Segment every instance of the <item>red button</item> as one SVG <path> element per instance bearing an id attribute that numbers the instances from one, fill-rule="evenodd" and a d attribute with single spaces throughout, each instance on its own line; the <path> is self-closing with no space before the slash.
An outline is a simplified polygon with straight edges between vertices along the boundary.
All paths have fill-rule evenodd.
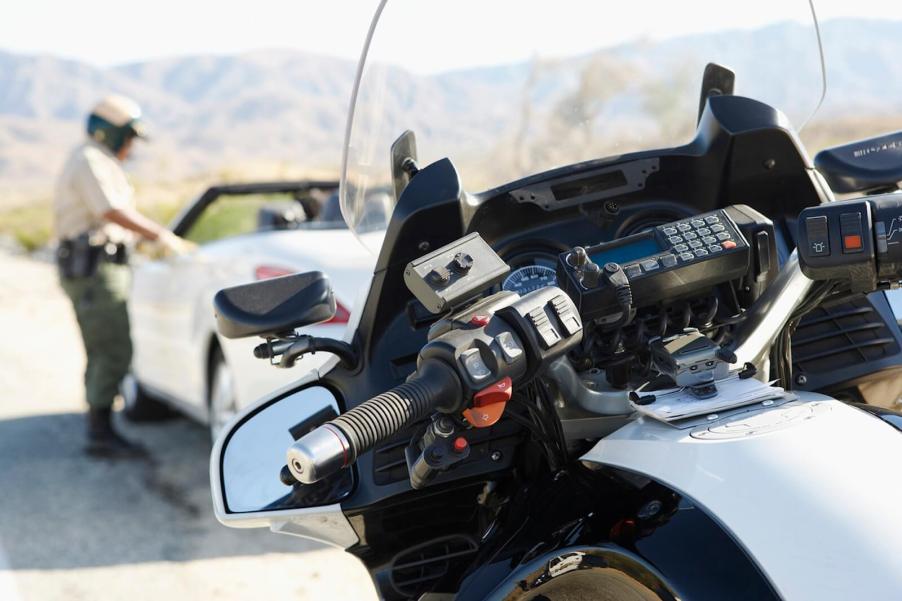
<path id="1" fill-rule="evenodd" d="M 725 249 L 732 249 L 736 247 L 736 243 L 734 241 L 730 240 L 725 240 L 727 241 L 722 242 L 722 247 Z"/>
<path id="2" fill-rule="evenodd" d="M 471 318 L 469 323 L 477 327 L 483 327 L 487 325 L 491 319 L 490 315 L 475 314 Z"/>
<path id="3" fill-rule="evenodd" d="M 845 235 L 843 238 L 844 249 L 862 249 L 862 241 L 860 235 Z"/>
<path id="4" fill-rule="evenodd" d="M 463 453 L 467 449 L 468 445 L 467 440 L 463 437 L 457 437 L 453 443 L 453 449 L 455 453 Z"/>

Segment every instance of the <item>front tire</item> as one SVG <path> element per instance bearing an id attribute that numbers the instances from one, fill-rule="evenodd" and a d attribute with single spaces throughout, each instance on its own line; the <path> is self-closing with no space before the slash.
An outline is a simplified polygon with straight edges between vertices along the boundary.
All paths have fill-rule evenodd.
<path id="1" fill-rule="evenodd" d="M 168 406 L 151 396 L 132 373 L 128 373 L 120 384 L 120 390 L 124 403 L 123 414 L 129 421 L 138 422 L 158 421 L 172 417 L 174 413 Z"/>
<path id="2" fill-rule="evenodd" d="M 211 440 L 214 442 L 222 429 L 234 416 L 237 412 L 237 403 L 232 376 L 221 350 L 217 348 L 213 352 L 210 364 L 209 413 L 209 424 Z"/>

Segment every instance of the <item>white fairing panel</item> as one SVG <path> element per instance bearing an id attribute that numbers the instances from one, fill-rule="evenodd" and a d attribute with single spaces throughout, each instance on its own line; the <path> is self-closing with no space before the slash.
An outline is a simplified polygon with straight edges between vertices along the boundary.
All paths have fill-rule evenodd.
<path id="1" fill-rule="evenodd" d="M 899 463 L 902 456 L 902 434 L 878 418 L 825 396 L 802 393 L 800 401 L 778 407 L 762 408 L 698 425 L 694 428 L 678 429 L 653 420 L 639 419 L 600 441 L 582 460 L 613 466 L 648 476 L 693 499 L 726 527 L 753 557 L 783 598 L 790 600 L 902 599 L 902 480 L 899 476 Z"/>

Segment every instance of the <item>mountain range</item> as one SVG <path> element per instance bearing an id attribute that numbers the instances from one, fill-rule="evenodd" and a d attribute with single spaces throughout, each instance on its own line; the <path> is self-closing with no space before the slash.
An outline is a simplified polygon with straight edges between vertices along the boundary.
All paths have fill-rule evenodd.
<path id="1" fill-rule="evenodd" d="M 139 99 L 153 128 L 154 140 L 140 149 L 131 168 L 138 178 L 179 178 L 228 168 L 253 173 L 253 166 L 276 164 L 318 171 L 337 171 L 354 63 L 343 59 L 285 50 L 266 50 L 231 56 L 190 56 L 103 68 L 50 56 L 23 55 L 0 51 L 0 201 L 26 190 L 48 195 L 55 175 L 70 148 L 80 140 L 86 111 L 100 96 L 114 91 Z M 622 115 L 629 128 L 644 131 L 654 119 L 676 114 L 679 122 L 692 125 L 701 67 L 711 57 L 724 58 L 737 73 L 738 93 L 748 84 L 778 107 L 798 107 L 801 115 L 813 108 L 818 96 L 817 56 L 810 32 L 790 22 L 759 29 L 693 35 L 652 44 L 639 41 L 545 64 L 529 62 L 418 76 L 396 67 L 385 67 L 382 111 L 374 125 L 393 135 L 411 127 L 426 140 L 442 140 L 452 153 L 465 147 L 494 148 L 504 139 L 515 143 L 531 136 L 536 147 L 554 139 L 532 134 L 543 125 L 524 121 L 525 110 L 550 120 L 566 102 L 592 104 L 595 95 L 603 96 L 605 107 L 591 109 L 601 115 Z M 902 22 L 840 19 L 821 24 L 827 64 L 828 95 L 814 123 L 822 127 L 855 114 L 878 118 L 902 115 Z"/>

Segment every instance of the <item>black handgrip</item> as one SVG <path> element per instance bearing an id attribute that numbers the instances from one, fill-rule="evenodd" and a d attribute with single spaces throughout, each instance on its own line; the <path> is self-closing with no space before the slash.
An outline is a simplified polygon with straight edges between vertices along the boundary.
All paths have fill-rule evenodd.
<path id="1" fill-rule="evenodd" d="M 368 400 L 329 422 L 345 434 L 349 445 L 349 463 L 355 461 L 357 457 L 440 407 L 453 408 L 460 400 L 462 395 L 460 380 L 456 373 L 443 362 L 434 360 L 422 363 L 414 377 L 390 390 Z"/>
<path id="2" fill-rule="evenodd" d="M 370 399 L 300 438 L 289 448 L 287 465 L 296 479 L 304 483 L 313 483 L 353 463 L 359 456 L 435 410 L 450 412 L 460 408 L 463 395 L 460 378 L 451 367 L 439 360 L 427 360 L 422 363 L 412 378 L 388 391 Z"/>

